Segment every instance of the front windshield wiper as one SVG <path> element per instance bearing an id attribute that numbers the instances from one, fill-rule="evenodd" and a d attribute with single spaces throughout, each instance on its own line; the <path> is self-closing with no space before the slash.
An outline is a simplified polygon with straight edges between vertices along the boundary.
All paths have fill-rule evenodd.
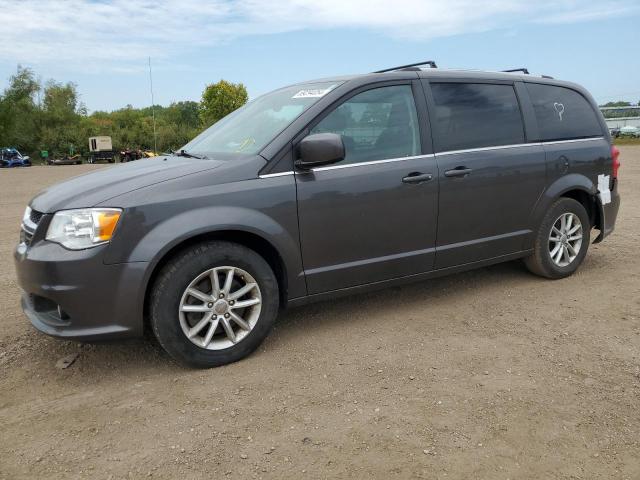
<path id="1" fill-rule="evenodd" d="M 173 152 L 173 155 L 178 156 L 186 157 L 187 158 L 206 159 L 206 157 L 204 156 L 198 156 L 188 152 L 184 150 L 181 150 L 177 152 Z"/>

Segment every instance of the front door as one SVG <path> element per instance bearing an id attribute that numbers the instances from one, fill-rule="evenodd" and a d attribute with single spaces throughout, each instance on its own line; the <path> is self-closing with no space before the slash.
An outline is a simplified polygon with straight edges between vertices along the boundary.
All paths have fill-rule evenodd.
<path id="1" fill-rule="evenodd" d="M 345 159 L 334 165 L 296 172 L 301 247 L 308 292 L 313 294 L 395 278 L 432 270 L 434 261 L 438 186 L 438 170 L 432 154 L 423 154 L 420 126 L 424 112 L 415 108 L 414 92 L 420 93 L 417 86 L 410 83 L 390 85 L 358 92 L 332 110 L 310 129 L 310 133 L 332 132 L 342 135 L 346 153 Z"/>
<path id="2" fill-rule="evenodd" d="M 432 82 L 427 92 L 438 167 L 440 174 L 440 186 L 436 260 L 435 268 L 440 269 L 484 260 L 519 252 L 532 236 L 531 216 L 536 203 L 543 191 L 546 180 L 545 154 L 541 144 L 525 144 L 524 124 L 514 85 L 504 84 L 451 82 Z"/>

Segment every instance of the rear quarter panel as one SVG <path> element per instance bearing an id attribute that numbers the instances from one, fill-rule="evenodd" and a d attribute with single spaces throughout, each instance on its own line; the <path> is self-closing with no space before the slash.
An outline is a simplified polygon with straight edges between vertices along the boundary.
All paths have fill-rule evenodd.
<path id="1" fill-rule="evenodd" d="M 602 208 L 598 196 L 598 175 L 603 174 L 611 176 L 612 164 L 610 146 L 608 139 L 602 138 L 571 141 L 549 142 L 543 144 L 545 150 L 547 169 L 547 186 L 533 213 L 532 224 L 536 229 L 546 213 L 555 200 L 572 190 L 581 190 L 596 197 L 598 209 Z"/>

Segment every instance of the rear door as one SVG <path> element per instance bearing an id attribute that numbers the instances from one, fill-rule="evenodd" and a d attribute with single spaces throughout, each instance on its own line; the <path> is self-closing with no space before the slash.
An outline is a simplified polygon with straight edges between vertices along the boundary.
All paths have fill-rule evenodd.
<path id="1" fill-rule="evenodd" d="M 296 172 L 301 246 L 308 291 L 312 294 L 375 282 L 431 270 L 434 264 L 437 205 L 437 167 L 431 151 L 428 133 L 422 128 L 427 122 L 423 92 L 418 80 L 364 87 L 349 94 L 317 119 L 306 133 L 332 132 L 342 135 L 347 157 L 338 164 Z M 423 176 L 421 181 L 414 181 L 417 175 Z"/>
<path id="2" fill-rule="evenodd" d="M 533 234 L 530 220 L 534 207 L 544 188 L 546 180 L 545 154 L 541 144 L 527 144 L 524 121 L 515 85 L 508 82 L 452 81 L 425 83 L 437 162 L 440 175 L 440 186 L 435 268 L 440 269 L 507 255 L 521 251 Z"/>

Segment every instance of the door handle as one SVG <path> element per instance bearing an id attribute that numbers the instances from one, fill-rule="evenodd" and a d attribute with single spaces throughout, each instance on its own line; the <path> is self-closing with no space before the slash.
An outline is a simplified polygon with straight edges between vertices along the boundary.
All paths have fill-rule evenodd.
<path id="1" fill-rule="evenodd" d="M 459 166 L 455 168 L 444 172 L 445 177 L 463 177 L 470 174 L 473 170 L 464 166 Z"/>
<path id="2" fill-rule="evenodd" d="M 412 172 L 403 178 L 402 181 L 404 183 L 421 183 L 429 181 L 433 178 L 432 174 L 428 173 Z"/>

